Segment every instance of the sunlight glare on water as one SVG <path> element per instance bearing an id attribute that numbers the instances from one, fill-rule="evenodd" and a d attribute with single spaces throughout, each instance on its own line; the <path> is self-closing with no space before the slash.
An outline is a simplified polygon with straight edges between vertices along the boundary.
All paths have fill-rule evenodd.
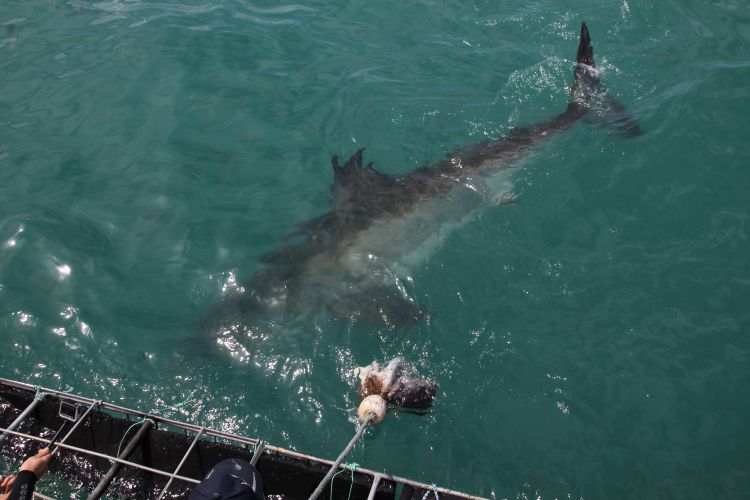
<path id="1" fill-rule="evenodd" d="M 190 2 L 9 0 L 0 9 L 0 332 L 0 375 L 265 439 L 273 444 L 328 458 L 336 456 L 353 432 L 358 397 L 353 388 L 352 369 L 399 355 L 441 386 L 435 406 L 427 415 L 390 415 L 349 458 L 363 466 L 480 495 L 501 498 L 745 498 L 750 490 L 747 456 L 749 321 L 750 146 L 747 140 L 750 88 L 750 9 L 744 1 L 560 2 L 313 2 L 284 4 L 243 0 Z M 286 235 L 330 209 L 333 153 L 344 160 L 362 146 L 379 171 L 400 176 L 439 160 L 457 147 L 490 139 L 564 111 L 572 78 L 580 22 L 589 26 L 603 83 L 636 116 L 645 134 L 623 141 L 596 124 L 581 123 L 529 153 L 464 219 L 453 204 L 442 208 L 453 220 L 399 267 L 388 268 L 403 294 L 429 310 L 430 319 L 401 329 L 332 318 L 323 311 L 251 325 L 239 322 L 219 336 L 207 335 L 201 323 L 223 296 L 245 290 L 266 255 L 284 244 Z"/>

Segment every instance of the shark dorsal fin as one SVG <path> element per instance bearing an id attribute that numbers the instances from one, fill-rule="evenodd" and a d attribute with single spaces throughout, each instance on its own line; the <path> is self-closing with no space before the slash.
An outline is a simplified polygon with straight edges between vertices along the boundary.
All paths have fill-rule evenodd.
<path id="1" fill-rule="evenodd" d="M 390 176 L 377 171 L 373 167 L 373 161 L 364 166 L 363 159 L 364 148 L 356 151 L 346 162 L 342 167 L 339 163 L 338 156 L 334 155 L 331 159 L 332 168 L 334 173 L 334 182 L 332 189 L 336 208 L 342 208 L 349 203 L 357 203 L 358 194 L 374 191 L 382 192 L 397 184 L 396 180 Z"/>
<path id="2" fill-rule="evenodd" d="M 261 257 L 261 262 L 268 264 L 287 264 L 306 257 L 308 253 L 318 251 L 323 247 L 332 245 L 347 231 L 367 225 L 376 211 L 380 209 L 381 197 L 388 193 L 389 189 L 399 185 L 397 180 L 374 169 L 372 163 L 363 166 L 363 155 L 364 149 L 360 149 L 351 156 L 343 166 L 339 164 L 338 156 L 332 156 L 331 162 L 334 173 L 334 183 L 332 187 L 334 205 L 330 211 L 322 215 L 298 224 L 295 230 L 286 235 L 284 245 L 272 252 Z M 306 244 L 300 245 L 303 240 Z"/>

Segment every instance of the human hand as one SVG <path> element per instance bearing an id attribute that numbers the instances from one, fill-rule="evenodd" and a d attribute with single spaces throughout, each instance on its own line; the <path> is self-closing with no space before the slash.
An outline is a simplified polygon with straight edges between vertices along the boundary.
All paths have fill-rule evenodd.
<path id="1" fill-rule="evenodd" d="M 0 500 L 6 500 L 9 496 L 15 481 L 15 476 L 10 475 L 0 480 Z"/>
<path id="2" fill-rule="evenodd" d="M 22 464 L 19 470 L 22 471 L 26 470 L 31 472 L 39 479 L 47 472 L 49 463 L 52 458 L 52 456 L 48 448 L 43 448 L 38 451 L 36 455 L 29 458 Z"/>

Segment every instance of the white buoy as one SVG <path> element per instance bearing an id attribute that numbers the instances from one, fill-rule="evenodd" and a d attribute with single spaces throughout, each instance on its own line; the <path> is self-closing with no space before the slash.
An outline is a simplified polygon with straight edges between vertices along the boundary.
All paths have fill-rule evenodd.
<path id="1" fill-rule="evenodd" d="M 370 395 L 363 399 L 358 409 L 358 415 L 360 422 L 364 422 L 369 412 L 374 414 L 370 422 L 372 425 L 379 424 L 385 416 L 387 408 L 386 401 L 379 395 Z"/>

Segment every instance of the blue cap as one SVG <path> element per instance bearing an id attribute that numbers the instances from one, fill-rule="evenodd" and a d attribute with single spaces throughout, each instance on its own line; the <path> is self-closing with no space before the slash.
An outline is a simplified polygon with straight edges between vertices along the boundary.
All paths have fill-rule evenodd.
<path id="1" fill-rule="evenodd" d="M 256 467 L 244 460 L 238 459 L 228 459 L 220 462 L 212 468 L 200 484 L 193 489 L 189 498 L 191 500 L 264 500 L 262 478 Z"/>

